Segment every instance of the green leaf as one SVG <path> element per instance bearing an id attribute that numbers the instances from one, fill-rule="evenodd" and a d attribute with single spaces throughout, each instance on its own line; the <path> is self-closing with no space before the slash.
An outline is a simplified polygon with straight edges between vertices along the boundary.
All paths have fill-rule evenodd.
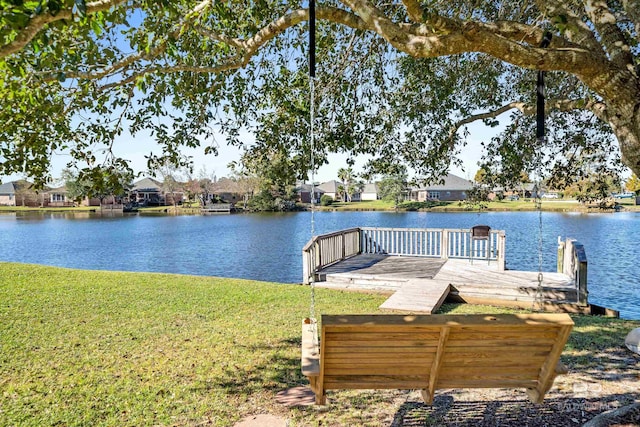
<path id="1" fill-rule="evenodd" d="M 95 20 L 91 20 L 90 24 L 93 31 L 97 36 L 100 36 L 102 34 L 103 30 L 100 24 L 100 23 Z"/>

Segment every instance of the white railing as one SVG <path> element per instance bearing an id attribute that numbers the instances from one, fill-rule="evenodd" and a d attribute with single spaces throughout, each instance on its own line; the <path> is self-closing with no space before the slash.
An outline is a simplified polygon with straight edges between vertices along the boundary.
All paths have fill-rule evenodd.
<path id="1" fill-rule="evenodd" d="M 420 256 L 442 258 L 481 259 L 498 262 L 499 269 L 504 270 L 505 234 L 502 230 L 491 231 L 486 238 L 473 238 L 471 230 L 467 229 L 405 229 L 383 228 L 362 228 L 362 253 L 382 253 L 391 255 Z"/>
<path id="2" fill-rule="evenodd" d="M 362 244 L 361 253 L 374 254 L 381 254 L 415 256 L 441 257 L 441 247 L 443 229 L 418 229 L 376 228 L 361 228 L 361 238 Z"/>
<path id="3" fill-rule="evenodd" d="M 204 212 L 230 212 L 233 208 L 232 204 L 223 203 L 219 203 L 217 204 L 208 204 L 204 206 L 201 210 Z"/>
<path id="4" fill-rule="evenodd" d="M 365 227 L 345 230 L 314 237 L 303 249 L 303 282 L 307 284 L 318 270 L 352 256 L 359 254 L 381 254 L 440 258 L 444 259 L 457 258 L 497 263 L 498 270 L 505 270 L 505 231 L 491 231 L 486 238 L 473 238 L 470 229 L 423 229 L 375 228 Z"/>

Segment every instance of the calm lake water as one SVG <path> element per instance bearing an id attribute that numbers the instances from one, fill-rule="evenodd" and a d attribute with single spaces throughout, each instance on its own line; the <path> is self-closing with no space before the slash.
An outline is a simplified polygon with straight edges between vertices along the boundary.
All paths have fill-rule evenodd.
<path id="1" fill-rule="evenodd" d="M 301 249 L 311 237 L 311 213 L 193 216 L 161 216 L 131 215 L 111 217 L 92 214 L 0 214 L 0 260 L 87 269 L 161 272 L 241 278 L 290 283 L 300 283 L 302 274 Z M 588 259 L 588 282 L 590 302 L 619 310 L 624 318 L 640 319 L 640 268 L 638 262 L 640 251 L 640 213 L 623 213 L 589 214 L 544 212 L 542 216 L 544 271 L 555 271 L 557 238 L 572 237 L 584 244 Z M 359 226 L 437 228 L 468 228 L 481 223 L 506 231 L 508 267 L 512 269 L 538 271 L 538 252 L 539 218 L 536 212 L 445 213 L 338 212 L 320 212 L 315 214 L 315 234 Z"/>

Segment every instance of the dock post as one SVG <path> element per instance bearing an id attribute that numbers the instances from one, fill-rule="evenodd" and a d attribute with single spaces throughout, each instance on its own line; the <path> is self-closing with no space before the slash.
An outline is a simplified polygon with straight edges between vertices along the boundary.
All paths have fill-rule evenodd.
<path id="1" fill-rule="evenodd" d="M 440 255 L 441 259 L 448 259 L 449 255 L 449 231 L 445 229 L 441 230 Z"/>
<path id="2" fill-rule="evenodd" d="M 576 279 L 578 304 L 584 306 L 588 305 L 587 275 L 587 259 L 584 247 L 581 243 L 574 242 L 574 251 L 576 272 L 575 281 Z"/>
<path id="3" fill-rule="evenodd" d="M 498 249 L 497 257 L 498 271 L 505 271 L 506 267 L 506 236 L 504 231 L 500 231 L 498 235 L 498 240 L 497 251 Z"/>
<path id="4" fill-rule="evenodd" d="M 562 240 L 561 236 L 558 236 L 557 262 L 557 272 L 560 273 L 564 273 L 564 258 L 565 244 Z"/>
<path id="5" fill-rule="evenodd" d="M 309 284 L 309 270 L 310 258 L 311 258 L 309 253 L 303 250 L 302 252 L 302 256 L 303 260 L 302 259 L 303 269 L 303 284 Z"/>

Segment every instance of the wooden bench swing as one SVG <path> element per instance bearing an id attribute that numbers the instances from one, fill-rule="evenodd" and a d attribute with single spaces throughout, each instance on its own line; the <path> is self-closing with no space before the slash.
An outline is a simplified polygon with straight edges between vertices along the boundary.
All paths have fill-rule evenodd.
<path id="1" fill-rule="evenodd" d="M 431 405 L 436 390 L 446 388 L 525 388 L 531 402 L 541 403 L 557 375 L 568 372 L 559 359 L 574 323 L 567 314 L 535 314 L 469 315 L 321 315 L 321 335 L 318 341 L 316 321 L 305 318 L 302 327 L 302 372 L 309 380 L 318 405 L 326 404 L 326 391 L 336 389 L 420 389 L 425 402 Z"/>
<path id="2" fill-rule="evenodd" d="M 341 389 L 420 389 L 426 403 L 431 404 L 436 390 L 446 388 L 525 388 L 532 402 L 541 403 L 557 375 L 568 372 L 559 360 L 574 323 L 567 314 L 538 314 L 469 315 L 321 315 L 321 336 L 315 319 L 304 319 L 302 327 L 302 372 L 309 380 L 317 404 L 326 404 L 326 390 Z M 315 57 L 315 0 L 309 1 L 309 50 L 311 171 L 313 180 Z M 312 302 L 311 317 L 314 317 L 314 284 L 311 280 Z M 312 235 L 313 231 L 313 194 L 312 190 Z"/>

